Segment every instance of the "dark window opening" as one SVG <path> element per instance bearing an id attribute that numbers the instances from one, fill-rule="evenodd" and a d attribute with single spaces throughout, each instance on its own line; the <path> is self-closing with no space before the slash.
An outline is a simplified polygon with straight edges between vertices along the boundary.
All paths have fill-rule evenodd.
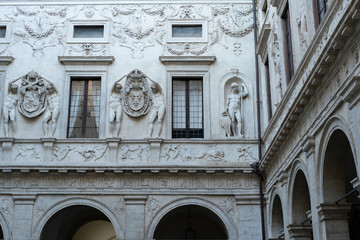
<path id="1" fill-rule="evenodd" d="M 292 48 L 291 29 L 290 22 L 290 14 L 288 5 L 287 5 L 283 16 L 282 17 L 285 27 L 285 42 L 286 48 L 287 68 L 287 73 L 288 77 L 287 82 L 291 82 L 290 81 L 294 74 L 293 51 Z"/>
<path id="2" fill-rule="evenodd" d="M 88 25 L 75 25 L 74 27 L 73 38 L 103 38 L 104 36 L 104 26 L 102 25 L 86 26 Z"/>
<path id="3" fill-rule="evenodd" d="M 172 37 L 176 38 L 177 37 L 202 37 L 202 25 L 172 25 Z"/>
<path id="4" fill-rule="evenodd" d="M 317 6 L 316 4 L 317 9 L 317 13 L 318 23 L 319 23 L 319 25 L 322 20 L 325 14 L 328 9 L 328 0 L 317 0 Z"/>
<path id="5" fill-rule="evenodd" d="M 172 84 L 173 82 L 172 103 L 172 138 L 204 138 L 203 123 L 203 92 L 202 79 L 196 78 L 174 78 Z"/>
<path id="6" fill-rule="evenodd" d="M 6 36 L 6 26 L 0 26 L 0 38 L 5 38 Z"/>
<path id="7" fill-rule="evenodd" d="M 272 109 L 271 92 L 271 82 L 269 70 L 269 62 L 267 57 L 265 64 L 265 70 L 266 86 L 267 100 L 268 116 L 269 122 L 272 117 Z"/>
<path id="8" fill-rule="evenodd" d="M 68 138 L 99 138 L 100 105 L 101 91 L 101 82 L 99 77 L 91 78 L 72 78 L 71 81 L 70 107 L 69 109 L 68 132 Z"/>

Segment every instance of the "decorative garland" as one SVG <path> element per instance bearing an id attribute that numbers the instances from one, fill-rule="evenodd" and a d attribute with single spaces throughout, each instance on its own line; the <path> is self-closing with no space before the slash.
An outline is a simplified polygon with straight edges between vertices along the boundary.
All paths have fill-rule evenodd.
<path id="1" fill-rule="evenodd" d="M 164 15 L 164 11 L 165 9 L 164 7 L 156 10 L 146 9 L 141 10 L 145 13 L 145 14 L 153 16 L 157 16 L 160 15 L 160 16 Z"/>
<path id="2" fill-rule="evenodd" d="M 112 12 L 113 14 L 113 16 L 122 15 L 130 15 L 134 13 L 135 13 L 136 10 L 134 9 L 130 10 L 128 9 L 127 11 L 123 11 L 116 7 L 114 7 Z"/>
<path id="3" fill-rule="evenodd" d="M 130 37 L 133 38 L 137 38 L 135 39 L 140 40 L 150 35 L 154 30 L 154 28 L 149 29 L 145 32 L 141 33 L 137 33 L 133 32 L 134 31 L 128 28 L 124 28 L 124 32 Z"/>
<path id="4" fill-rule="evenodd" d="M 55 30 L 55 26 L 52 26 L 48 31 L 40 33 L 36 33 L 32 28 L 25 24 L 25 29 L 29 35 L 35 38 L 36 38 L 40 39 L 45 38 L 51 35 L 54 31 Z"/>
<path id="5" fill-rule="evenodd" d="M 208 49 L 208 47 L 206 46 L 199 50 L 191 50 L 193 51 L 187 50 L 179 50 L 181 51 L 172 48 L 168 46 L 167 48 L 168 52 L 174 55 L 176 55 L 180 56 L 186 53 L 189 53 L 197 56 L 202 54 L 206 52 Z"/>
<path id="6" fill-rule="evenodd" d="M 238 38 L 244 37 L 245 36 L 250 33 L 253 29 L 253 25 L 250 26 L 242 30 L 237 31 L 233 31 L 227 28 L 219 22 L 220 29 L 227 35 L 231 37 Z"/>
<path id="7" fill-rule="evenodd" d="M 29 12 L 25 11 L 18 7 L 16 7 L 17 10 L 20 14 L 28 16 L 33 16 L 37 14 L 37 12 Z"/>

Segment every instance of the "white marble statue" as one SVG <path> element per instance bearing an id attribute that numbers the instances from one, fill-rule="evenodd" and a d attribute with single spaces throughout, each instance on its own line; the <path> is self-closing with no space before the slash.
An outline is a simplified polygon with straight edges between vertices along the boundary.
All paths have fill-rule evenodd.
<path id="1" fill-rule="evenodd" d="M 154 82 L 155 83 L 152 83 L 150 87 L 152 91 L 152 107 L 149 118 L 148 136 L 150 137 L 154 136 L 159 138 L 160 134 L 162 126 L 162 121 L 165 113 L 165 109 L 164 96 L 163 96 L 161 88 L 159 84 Z M 154 125 L 157 121 L 157 124 L 154 132 Z"/>
<path id="2" fill-rule="evenodd" d="M 243 131 L 242 127 L 243 123 L 242 117 L 243 99 L 244 98 L 248 95 L 248 91 L 245 85 L 243 84 L 240 85 L 240 92 L 239 89 L 239 85 L 236 83 L 232 83 L 231 86 L 231 92 L 227 97 L 227 108 L 226 110 L 231 120 L 231 129 L 234 137 L 235 136 L 243 136 Z"/>
<path id="3" fill-rule="evenodd" d="M 18 102 L 18 86 L 15 84 L 10 84 L 9 87 L 8 92 L 9 92 L 4 103 L 3 108 L 3 116 L 5 132 L 5 137 L 9 137 L 9 128 L 12 128 L 13 133 L 14 137 L 16 133 L 16 106 Z"/>
<path id="4" fill-rule="evenodd" d="M 121 125 L 121 121 L 123 113 L 121 102 L 122 96 L 121 98 L 121 93 L 122 85 L 118 82 L 116 82 L 113 87 L 109 102 L 110 104 L 109 112 L 110 124 L 110 131 L 112 135 L 112 137 L 118 137 L 120 131 Z"/>
<path id="5" fill-rule="evenodd" d="M 46 110 L 44 114 L 43 122 L 43 126 L 45 137 L 53 137 L 56 129 L 57 121 L 58 118 L 60 113 L 60 98 L 55 88 L 52 84 L 51 84 L 46 87 L 48 92 L 47 101 L 47 106 Z"/>

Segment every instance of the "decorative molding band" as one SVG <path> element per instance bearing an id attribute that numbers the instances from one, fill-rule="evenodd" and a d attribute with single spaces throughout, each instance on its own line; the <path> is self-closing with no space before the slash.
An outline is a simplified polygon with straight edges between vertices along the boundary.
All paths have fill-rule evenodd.
<path id="1" fill-rule="evenodd" d="M 0 65 L 8 65 L 13 62 L 14 58 L 15 57 L 9 56 L 0 56 Z"/>
<path id="2" fill-rule="evenodd" d="M 159 59 L 164 65 L 179 65 L 177 64 L 184 65 L 210 65 L 216 61 L 216 57 L 214 56 L 160 56 Z"/>
<path id="3" fill-rule="evenodd" d="M 108 65 L 112 63 L 115 59 L 114 56 L 59 56 L 58 58 L 61 63 L 65 65 Z"/>
<path id="4" fill-rule="evenodd" d="M 264 24 L 262 27 L 260 34 L 258 38 L 258 43 L 256 47 L 256 53 L 261 56 L 262 61 L 265 62 L 265 59 L 267 51 L 267 45 L 271 30 L 270 24 Z"/>

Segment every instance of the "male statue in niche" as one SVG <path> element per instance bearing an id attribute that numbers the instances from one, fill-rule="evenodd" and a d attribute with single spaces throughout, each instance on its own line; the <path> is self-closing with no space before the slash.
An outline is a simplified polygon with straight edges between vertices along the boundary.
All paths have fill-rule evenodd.
<path id="1" fill-rule="evenodd" d="M 148 136 L 150 137 L 153 135 L 158 138 L 160 135 L 162 125 L 162 121 L 164 116 L 165 110 L 165 106 L 164 99 L 161 88 L 159 84 L 154 82 L 155 83 L 152 83 L 150 87 L 152 91 L 152 108 L 150 114 L 149 121 Z M 154 125 L 157 118 L 157 125 L 155 130 L 153 134 L 154 126 Z"/>
<path id="2" fill-rule="evenodd" d="M 112 92 L 110 96 L 110 107 L 109 111 L 110 125 L 110 131 L 112 135 L 112 137 L 118 137 L 120 131 L 121 125 L 121 121 L 123 110 L 122 111 L 121 98 L 122 100 L 121 93 L 122 85 L 118 82 L 116 82 L 113 87 Z"/>
<path id="3" fill-rule="evenodd" d="M 242 107 L 243 102 L 243 98 L 244 98 L 248 95 L 248 91 L 245 85 L 243 84 L 240 85 L 240 92 L 239 89 L 239 85 L 236 83 L 232 83 L 231 86 L 231 92 L 227 97 L 227 104 L 226 102 L 227 107 L 226 111 L 228 115 L 231 120 L 231 127 L 232 135 L 234 136 L 238 136 L 242 137 L 243 135 L 243 124 L 242 115 L 243 105 Z"/>
<path id="4" fill-rule="evenodd" d="M 18 102 L 18 86 L 15 84 L 10 84 L 9 87 L 8 91 L 9 93 L 3 105 L 3 117 L 4 121 L 5 137 L 9 137 L 9 127 L 11 127 L 13 132 L 14 137 L 15 136 L 16 128 L 16 106 Z"/>
<path id="5" fill-rule="evenodd" d="M 55 88 L 52 84 L 46 86 L 47 92 L 48 90 L 47 103 L 47 108 L 44 115 L 43 122 L 43 126 L 45 137 L 53 137 L 56 129 L 57 120 L 59 116 L 60 112 L 60 98 Z"/>

